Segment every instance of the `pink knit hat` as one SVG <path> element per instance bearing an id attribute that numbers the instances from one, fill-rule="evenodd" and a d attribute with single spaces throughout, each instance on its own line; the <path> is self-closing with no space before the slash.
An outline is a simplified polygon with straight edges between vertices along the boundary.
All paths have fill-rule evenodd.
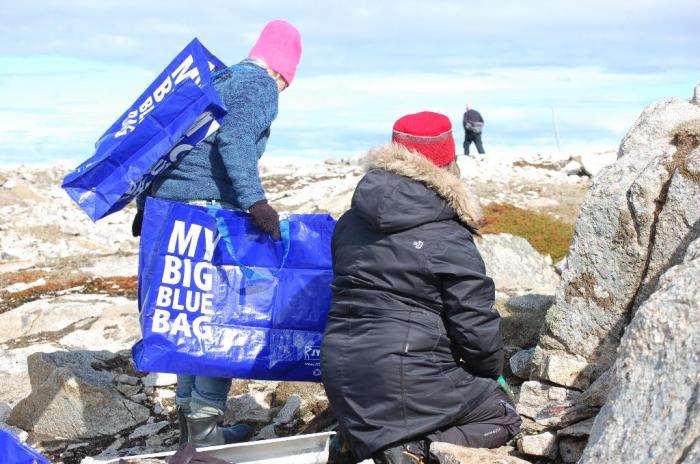
<path id="1" fill-rule="evenodd" d="M 262 31 L 257 41 L 249 54 L 248 58 L 257 58 L 261 59 L 274 71 L 280 74 L 289 86 L 294 78 L 301 54 L 301 37 L 299 32 L 294 26 L 287 22 L 282 20 L 273 20 L 268 23 Z"/>

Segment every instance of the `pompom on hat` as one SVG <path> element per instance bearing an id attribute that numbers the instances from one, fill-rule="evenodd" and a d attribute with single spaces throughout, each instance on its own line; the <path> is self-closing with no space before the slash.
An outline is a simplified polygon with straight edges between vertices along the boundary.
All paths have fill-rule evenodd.
<path id="1" fill-rule="evenodd" d="M 262 60 L 274 71 L 280 74 L 289 86 L 295 75 L 296 71 L 301 55 L 301 36 L 298 30 L 294 26 L 287 22 L 282 20 L 273 20 L 266 24 L 261 33 L 257 41 L 249 53 L 248 58 L 257 58 Z"/>
<path id="2" fill-rule="evenodd" d="M 425 111 L 400 117 L 394 124 L 392 134 L 392 141 L 417 152 L 429 160 L 438 167 L 442 167 L 452 162 L 455 158 L 455 144 L 453 139 L 451 122 L 447 116 L 439 113 Z"/>

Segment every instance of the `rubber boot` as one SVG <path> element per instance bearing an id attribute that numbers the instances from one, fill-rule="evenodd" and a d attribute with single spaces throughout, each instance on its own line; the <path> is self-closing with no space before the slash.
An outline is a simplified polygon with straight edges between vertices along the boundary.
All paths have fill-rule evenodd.
<path id="1" fill-rule="evenodd" d="M 252 430 L 247 424 L 240 423 L 227 427 L 220 426 L 218 423 L 218 416 L 213 416 L 209 417 L 193 418 L 187 417 L 187 441 L 197 448 L 201 447 L 214 446 L 242 442 L 248 439 Z"/>
<path id="2" fill-rule="evenodd" d="M 251 436 L 252 428 L 246 424 L 241 423 L 226 427 L 220 426 L 218 422 L 224 412 L 212 406 L 200 404 L 194 400 L 190 404 L 191 412 L 186 415 L 186 441 L 197 447 L 215 446 L 246 441 Z"/>
<path id="3" fill-rule="evenodd" d="M 186 414 L 190 412 L 189 407 L 177 406 L 177 415 L 179 430 L 179 446 L 181 447 L 187 443 L 187 437 L 188 433 L 187 428 L 187 421 Z"/>

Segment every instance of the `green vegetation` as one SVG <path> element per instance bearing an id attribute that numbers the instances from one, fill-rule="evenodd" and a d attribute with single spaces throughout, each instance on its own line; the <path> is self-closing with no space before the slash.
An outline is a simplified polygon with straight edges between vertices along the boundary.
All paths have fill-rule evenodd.
<path id="1" fill-rule="evenodd" d="M 555 262 L 566 256 L 573 234 L 573 225 L 544 214 L 530 211 L 507 204 L 489 204 L 484 209 L 485 216 L 484 227 L 479 231 L 483 234 L 507 233 L 525 238 L 537 251 L 543 254 L 549 254 Z"/>

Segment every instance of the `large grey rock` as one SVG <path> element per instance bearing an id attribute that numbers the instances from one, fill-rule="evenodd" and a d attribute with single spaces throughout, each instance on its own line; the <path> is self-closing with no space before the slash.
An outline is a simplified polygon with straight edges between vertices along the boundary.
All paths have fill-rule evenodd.
<path id="1" fill-rule="evenodd" d="M 553 295 L 560 277 L 554 272 L 550 257 L 541 255 L 523 238 L 507 234 L 488 234 L 476 241 L 477 246 L 485 263 L 487 275 L 495 280 L 496 290 L 510 294 L 535 293 L 547 295 Z"/>
<path id="2" fill-rule="evenodd" d="M 697 454 L 700 437 L 700 313 L 700 239 L 696 239 L 689 249 L 683 263 L 667 271 L 660 280 L 660 286 L 640 308 L 623 337 L 614 370 L 610 397 L 595 421 L 582 463 L 608 462 L 613 463 L 633 462 L 644 463 L 658 463 L 695 462 L 688 457 Z"/>
<path id="3" fill-rule="evenodd" d="M 530 462 L 511 455 L 507 451 L 499 449 L 471 448 L 463 447 L 449 443 L 439 442 L 432 442 L 430 445 L 430 452 L 438 459 L 441 464 L 527 464 Z"/>
<path id="4" fill-rule="evenodd" d="M 533 357 L 534 368 L 533 377 L 583 390 L 613 363 L 621 335 L 635 309 L 657 285 L 658 276 L 671 266 L 679 263 L 688 244 L 700 234 L 700 210 L 697 206 L 700 191 L 699 150 L 695 148 L 700 127 L 700 107 L 681 100 L 670 100 L 647 107 L 622 142 L 616 162 L 600 171 L 594 178 L 588 196 L 582 205 L 561 283 L 557 290 L 555 305 L 550 309 L 538 347 Z"/>
<path id="5" fill-rule="evenodd" d="M 113 360 L 115 355 L 109 352 L 81 352 L 34 353 L 28 358 L 28 365 L 32 389 L 32 393 L 14 407 L 7 423 L 35 433 L 68 439 L 84 439 L 102 436 L 113 436 L 124 430 L 146 422 L 149 416 L 149 409 L 124 398 L 116 389 L 112 382 L 113 374 L 106 370 L 102 370 L 103 363 Z"/>
<path id="6" fill-rule="evenodd" d="M 36 300 L 0 314 L 0 327 L 5 328 L 0 335 L 0 343 L 10 349 L 22 348 L 46 342 L 59 344 L 66 348 L 94 349 L 96 347 L 112 351 L 128 349 L 140 336 L 136 302 L 122 297 L 110 297 L 102 295 L 84 294 L 72 294 L 53 298 Z"/>
<path id="7" fill-rule="evenodd" d="M 38 352 L 53 352 L 61 349 L 58 345 L 51 343 L 38 343 L 38 344 L 26 347 L 14 349 L 5 349 L 0 345 L 0 398 L 13 406 L 30 394 L 32 388 L 29 375 L 27 368 L 27 358 L 32 354 Z"/>

